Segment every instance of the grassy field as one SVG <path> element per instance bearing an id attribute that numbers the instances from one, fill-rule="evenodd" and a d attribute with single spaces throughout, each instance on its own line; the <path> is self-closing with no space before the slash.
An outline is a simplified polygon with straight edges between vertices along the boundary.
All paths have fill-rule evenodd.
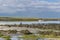
<path id="1" fill-rule="evenodd" d="M 40 19 L 36 18 L 21 18 L 9 17 L 0 17 L 0 21 L 38 21 Z"/>
<path id="2" fill-rule="evenodd" d="M 35 40 L 39 39 L 39 38 L 43 40 L 43 39 L 54 40 L 60 40 L 60 36 L 59 38 L 52 35 L 36 35 L 38 36 L 34 35 L 24 35 L 23 37 L 19 37 L 17 38 L 21 38 L 25 40 Z M 1 36 L 0 38 L 5 38 L 5 40 L 12 40 L 10 38 L 12 37 L 8 36 Z"/>
<path id="3" fill-rule="evenodd" d="M 24 35 L 22 38 L 24 38 L 25 40 L 38 40 L 40 38 L 40 40 L 46 40 L 47 39 L 47 40 L 60 40 L 60 37 L 54 36 L 53 35 Z M 21 37 L 20 38 L 21 38 Z"/>
<path id="4" fill-rule="evenodd" d="M 0 21 L 36 21 L 40 20 L 49 21 L 58 21 L 59 20 L 60 22 L 60 18 L 24 18 L 12 17 L 0 17 Z"/>

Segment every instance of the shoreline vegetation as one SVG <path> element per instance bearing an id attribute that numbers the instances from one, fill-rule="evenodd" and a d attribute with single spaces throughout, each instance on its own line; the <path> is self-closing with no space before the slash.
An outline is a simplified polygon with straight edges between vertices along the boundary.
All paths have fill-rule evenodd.
<path id="1" fill-rule="evenodd" d="M 13 17 L 0 17 L 0 21 L 36 21 L 40 20 L 47 21 L 60 21 L 60 18 L 25 18 Z"/>
<path id="2" fill-rule="evenodd" d="M 32 38 L 32 39 L 39 38 L 60 38 L 60 24 L 38 24 L 40 23 L 36 24 L 25 24 L 19 23 L 21 24 L 16 24 L 12 25 L 14 24 L 8 25 L 9 24 L 4 25 L 0 25 L 0 38 L 5 38 L 6 40 L 10 40 L 11 36 L 9 35 L 14 34 L 18 34 L 23 36 L 21 37 L 19 36 L 18 38 L 29 38 L 27 39 Z M 38 20 L 47 21 L 60 21 L 60 19 L 56 18 L 20 18 L 6 17 L 0 17 L 0 21 L 40 21 Z"/>
<path id="3" fill-rule="evenodd" d="M 17 34 L 24 35 L 23 39 L 24 38 L 30 38 L 32 35 L 32 38 L 36 38 L 34 37 L 39 38 L 60 38 L 60 24 L 24 24 L 20 23 L 18 26 L 17 24 L 11 25 L 6 25 L 8 24 L 4 25 L 0 25 L 0 27 L 3 29 L 0 29 L 0 33 L 2 33 L 0 35 L 3 34 L 2 36 L 4 35 L 7 36 L 5 35 L 9 36 L 11 34 Z M 31 36 L 30 37 L 30 35 L 31 35 Z"/>

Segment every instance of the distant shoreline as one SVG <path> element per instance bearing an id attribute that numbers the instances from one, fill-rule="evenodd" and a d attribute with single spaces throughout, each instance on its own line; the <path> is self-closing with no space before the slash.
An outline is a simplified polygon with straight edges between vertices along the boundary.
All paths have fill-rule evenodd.
<path id="1" fill-rule="evenodd" d="M 47 21 L 60 21 L 60 18 L 25 18 L 13 17 L 0 17 L 0 21 L 36 21 L 40 20 Z"/>

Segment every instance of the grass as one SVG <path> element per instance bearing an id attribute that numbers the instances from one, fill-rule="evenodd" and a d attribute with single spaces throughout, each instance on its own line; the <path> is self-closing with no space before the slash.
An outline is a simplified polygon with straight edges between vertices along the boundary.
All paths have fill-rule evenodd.
<path id="1" fill-rule="evenodd" d="M 0 38 L 5 38 L 7 40 L 11 40 L 10 37 L 11 36 L 6 36 L 0 33 Z"/>
<path id="2" fill-rule="evenodd" d="M 12 37 L 8 36 L 3 36 L 1 37 L 6 39 L 4 40 L 12 40 L 10 38 Z"/>
<path id="3" fill-rule="evenodd" d="M 18 38 L 22 38 L 28 40 L 29 39 L 34 40 L 40 38 L 60 38 L 60 36 L 54 36 L 53 34 L 49 35 L 37 35 L 31 34 L 33 35 L 23 35 L 22 37 L 18 37 Z M 12 37 L 8 36 L 1 36 L 1 38 L 5 38 L 7 40 L 12 40 L 10 38 Z"/>
<path id="4" fill-rule="evenodd" d="M 0 17 L 0 21 L 36 21 L 40 20 L 49 21 L 56 21 L 60 20 L 60 18 L 26 18 L 28 17 L 25 18 L 21 17 L 23 18 L 19 17 Z"/>
<path id="5" fill-rule="evenodd" d="M 38 38 L 60 38 L 60 36 L 55 36 L 52 34 L 50 35 L 25 35 L 21 38 L 33 38 L 31 39 Z"/>
<path id="6" fill-rule="evenodd" d="M 7 17 L 0 17 L 0 21 L 38 21 L 38 18 L 19 18 Z"/>
<path id="7" fill-rule="evenodd" d="M 19 37 L 19 38 L 23 38 L 25 40 L 36 40 L 40 38 L 42 39 L 46 38 L 57 38 L 59 40 L 60 38 L 60 37 L 57 37 L 53 35 L 24 35 L 23 37 Z M 53 40 L 54 39 L 52 39 L 52 40 Z"/>
<path id="8" fill-rule="evenodd" d="M 32 35 L 24 35 L 23 39 L 24 38 L 38 38 L 38 36 Z"/>
<path id="9" fill-rule="evenodd" d="M 0 37 L 2 37 L 4 35 L 0 33 Z"/>

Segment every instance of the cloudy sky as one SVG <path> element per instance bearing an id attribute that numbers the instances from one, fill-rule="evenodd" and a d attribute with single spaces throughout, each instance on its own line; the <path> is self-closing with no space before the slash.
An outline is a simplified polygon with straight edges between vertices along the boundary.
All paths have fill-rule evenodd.
<path id="1" fill-rule="evenodd" d="M 0 16 L 8 16 L 21 17 L 37 17 L 42 18 L 40 17 L 45 18 L 60 18 L 60 0 L 0 0 Z"/>

